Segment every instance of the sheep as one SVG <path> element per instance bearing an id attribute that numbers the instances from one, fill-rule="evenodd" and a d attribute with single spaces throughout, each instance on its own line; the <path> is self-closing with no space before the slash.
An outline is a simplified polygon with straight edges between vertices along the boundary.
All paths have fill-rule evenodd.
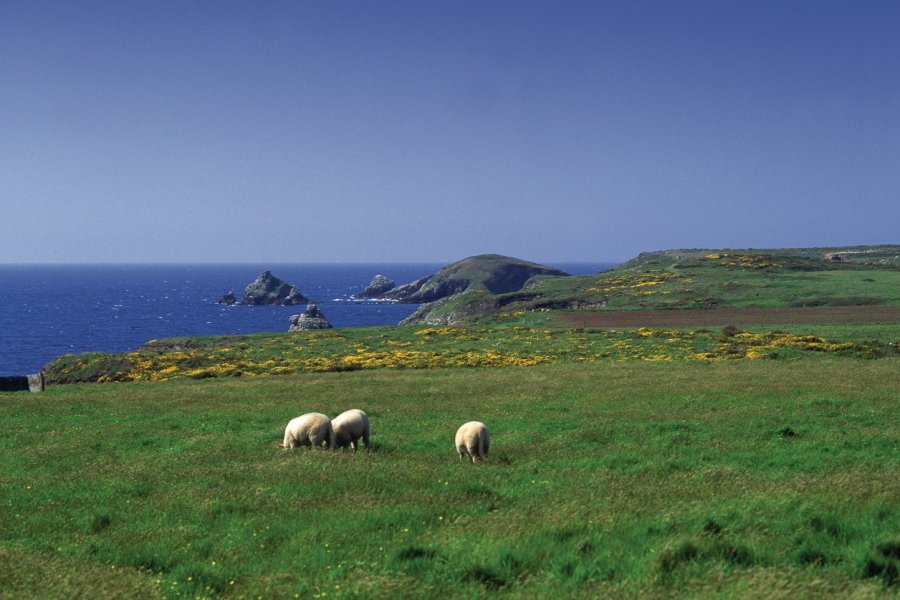
<path id="1" fill-rule="evenodd" d="M 319 413 L 307 413 L 291 420 L 286 427 L 283 442 L 277 445 L 282 448 L 290 449 L 300 446 L 310 446 L 314 448 L 322 446 L 323 442 L 327 444 L 328 450 L 333 450 L 335 446 L 335 434 L 331 421 L 326 415 Z"/>
<path id="2" fill-rule="evenodd" d="M 474 464 L 478 459 L 485 459 L 488 455 L 490 443 L 490 437 L 488 429 L 483 423 L 476 421 L 464 423 L 458 430 L 455 437 L 455 445 L 461 461 L 464 460 L 464 455 L 467 453 Z"/>
<path id="3" fill-rule="evenodd" d="M 358 409 L 351 409 L 339 415 L 332 420 L 335 436 L 337 448 L 345 449 L 349 445 L 355 453 L 357 449 L 360 436 L 368 450 L 370 446 L 369 439 L 370 432 L 369 419 L 366 413 Z"/>

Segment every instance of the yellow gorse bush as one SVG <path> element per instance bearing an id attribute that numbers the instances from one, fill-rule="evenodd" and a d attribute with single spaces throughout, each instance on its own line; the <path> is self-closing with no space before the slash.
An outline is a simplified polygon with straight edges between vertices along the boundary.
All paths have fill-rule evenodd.
<path id="1" fill-rule="evenodd" d="M 609 275 L 601 277 L 590 287 L 583 288 L 583 292 L 596 293 L 609 293 L 627 290 L 637 290 L 648 287 L 661 285 L 670 282 L 678 280 L 684 280 L 685 276 L 678 274 L 664 271 L 639 274 L 627 274 Z"/>
<path id="2" fill-rule="evenodd" d="M 444 327 L 442 328 L 429 328 L 421 329 L 415 332 L 415 335 L 444 335 L 455 332 L 455 329 L 450 327 Z"/>
<path id="3" fill-rule="evenodd" d="M 783 265 L 772 260 L 769 256 L 762 254 L 729 254 L 725 253 L 719 254 L 713 254 L 704 255 L 703 259 L 709 261 L 718 266 L 734 269 L 736 268 L 749 270 L 770 269 L 780 268 Z"/>

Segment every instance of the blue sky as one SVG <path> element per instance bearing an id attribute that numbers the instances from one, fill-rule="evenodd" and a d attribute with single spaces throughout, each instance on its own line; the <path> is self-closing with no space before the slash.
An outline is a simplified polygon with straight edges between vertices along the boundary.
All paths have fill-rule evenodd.
<path id="1" fill-rule="evenodd" d="M 492 251 L 539 261 L 617 261 L 647 250 L 684 247 L 788 247 L 900 242 L 900 2 L 561 1 L 259 2 L 56 2 L 0 0 L 0 262 L 447 262 Z"/>

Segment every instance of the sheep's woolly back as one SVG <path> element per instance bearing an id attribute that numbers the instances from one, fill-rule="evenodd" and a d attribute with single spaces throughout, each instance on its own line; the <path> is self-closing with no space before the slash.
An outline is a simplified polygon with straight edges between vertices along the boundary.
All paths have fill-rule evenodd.
<path id="1" fill-rule="evenodd" d="M 308 413 L 290 420 L 285 429 L 283 447 L 292 448 L 305 445 L 314 446 L 320 445 L 323 441 L 327 443 L 328 449 L 333 449 L 335 445 L 335 436 L 331 421 L 326 415 L 319 413 Z"/>
<path id="2" fill-rule="evenodd" d="M 339 415 L 332 420 L 337 446 L 343 448 L 349 445 L 355 446 L 358 439 L 361 437 L 368 448 L 369 444 L 369 440 L 370 430 L 369 419 L 364 411 L 357 409 L 351 409 Z"/>
<path id="3" fill-rule="evenodd" d="M 472 421 L 464 424 L 458 429 L 455 439 L 455 445 L 461 459 L 464 455 L 468 454 L 473 462 L 477 459 L 487 457 L 490 445 L 490 438 L 488 429 L 483 423 L 476 421 Z"/>

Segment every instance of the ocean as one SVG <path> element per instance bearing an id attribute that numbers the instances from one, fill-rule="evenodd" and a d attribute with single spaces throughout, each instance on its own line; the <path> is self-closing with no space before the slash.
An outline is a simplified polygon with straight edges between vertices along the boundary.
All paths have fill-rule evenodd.
<path id="1" fill-rule="evenodd" d="M 417 305 L 352 301 L 351 296 L 362 291 L 375 274 L 382 274 L 402 285 L 438 271 L 444 264 L 372 264 L 92 265 L 0 265 L 0 375 L 20 375 L 36 372 L 54 357 L 67 353 L 132 351 L 151 339 L 185 336 L 241 334 L 264 332 L 287 332 L 290 315 L 302 312 L 304 306 L 225 306 L 216 303 L 227 291 L 234 291 L 239 300 L 245 287 L 265 270 L 300 289 L 305 296 L 318 302 L 320 309 L 335 327 L 394 325 L 414 311 Z M 614 266 L 610 263 L 556 263 L 549 265 L 574 275 L 595 273 Z"/>

